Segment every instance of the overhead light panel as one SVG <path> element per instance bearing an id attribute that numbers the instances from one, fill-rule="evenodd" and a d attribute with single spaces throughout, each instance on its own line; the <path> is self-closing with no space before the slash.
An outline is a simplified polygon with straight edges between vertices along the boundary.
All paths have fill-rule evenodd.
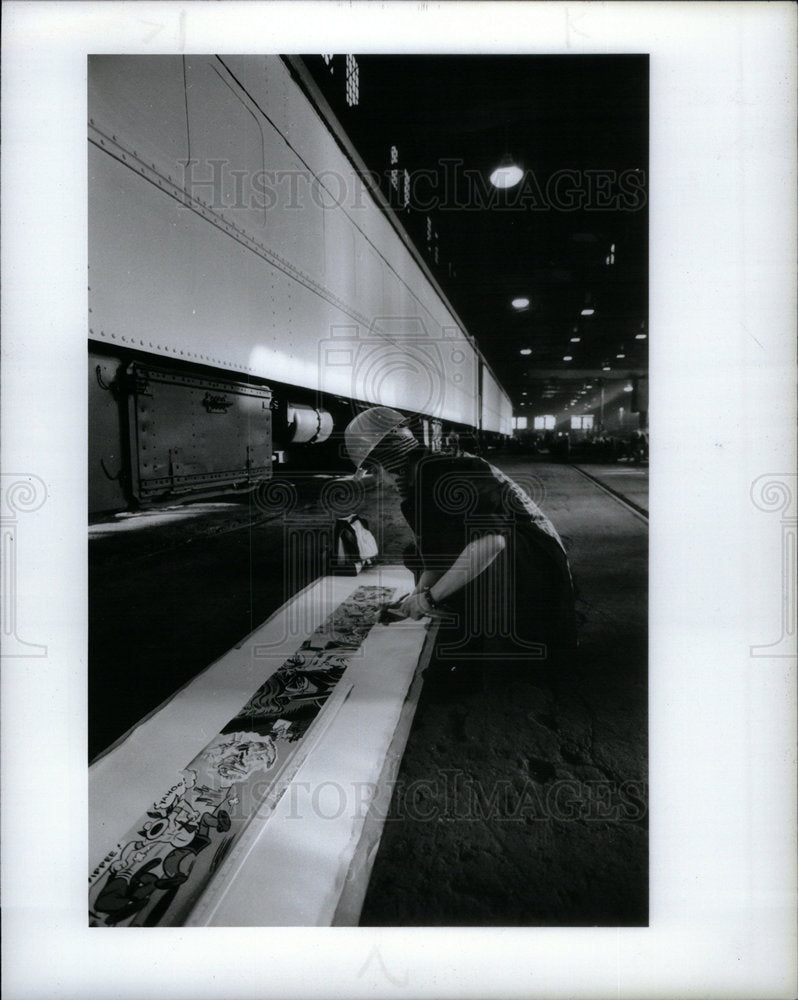
<path id="1" fill-rule="evenodd" d="M 523 355 L 528 356 L 526 355 L 531 355 L 532 351 L 532 349 L 527 347 L 520 350 L 520 354 Z"/>
<path id="2" fill-rule="evenodd" d="M 530 302 L 529 298 L 523 297 L 518 297 L 512 300 L 511 304 L 515 309 L 520 311 L 529 308 Z"/>
<path id="3" fill-rule="evenodd" d="M 586 317 L 594 315 L 595 309 L 587 307 L 581 310 L 580 316 Z"/>
<path id="4" fill-rule="evenodd" d="M 643 333 L 639 333 L 635 335 L 635 339 L 638 340 L 643 340 L 647 339 L 647 334 Z"/>
<path id="5" fill-rule="evenodd" d="M 505 155 L 498 166 L 494 169 L 489 178 L 494 187 L 501 189 L 508 189 L 517 185 L 521 180 L 523 176 L 523 170 L 515 163 L 510 155 Z"/>
<path id="6" fill-rule="evenodd" d="M 603 371 L 609 371 L 611 370 L 611 366 L 609 365 L 604 365 L 602 368 Z"/>
<path id="7" fill-rule="evenodd" d="M 563 361 L 568 362 L 572 361 L 573 359 L 571 355 L 565 355 L 567 356 L 563 356 Z"/>
<path id="8" fill-rule="evenodd" d="M 616 356 L 617 359 L 625 359 L 625 354 L 623 353 L 618 353 Z"/>
<path id="9" fill-rule="evenodd" d="M 581 338 L 577 336 L 575 337 L 570 338 L 570 342 L 573 343 L 577 343 L 581 342 Z"/>

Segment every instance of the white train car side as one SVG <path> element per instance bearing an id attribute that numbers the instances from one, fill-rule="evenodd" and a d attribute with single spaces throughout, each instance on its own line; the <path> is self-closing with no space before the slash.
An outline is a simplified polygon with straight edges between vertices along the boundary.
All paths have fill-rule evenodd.
<path id="1" fill-rule="evenodd" d="M 96 56 L 89 59 L 89 300 L 90 510 L 97 511 L 222 491 L 247 489 L 271 474 L 275 453 L 290 459 L 315 446 L 317 463 L 340 464 L 337 433 L 356 407 L 376 403 L 394 406 L 422 420 L 425 436 L 448 426 L 510 434 L 511 407 L 450 305 L 383 200 L 362 175 L 362 167 L 302 74 L 301 64 L 274 56 Z"/>

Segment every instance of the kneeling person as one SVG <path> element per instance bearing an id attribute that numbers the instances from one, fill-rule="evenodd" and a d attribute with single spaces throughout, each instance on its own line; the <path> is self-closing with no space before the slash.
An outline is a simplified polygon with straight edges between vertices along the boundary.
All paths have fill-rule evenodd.
<path id="1" fill-rule="evenodd" d="M 556 529 L 522 488 L 485 460 L 469 454 L 454 456 L 433 453 L 419 444 L 401 413 L 388 407 L 373 407 L 356 416 L 344 432 L 347 452 L 355 466 L 377 465 L 394 478 L 402 498 L 401 510 L 415 537 L 418 573 L 416 587 L 397 609 L 407 617 L 416 618 L 445 611 L 436 653 L 440 661 L 462 662 L 555 661 L 574 647 L 574 596 L 566 551 Z"/>

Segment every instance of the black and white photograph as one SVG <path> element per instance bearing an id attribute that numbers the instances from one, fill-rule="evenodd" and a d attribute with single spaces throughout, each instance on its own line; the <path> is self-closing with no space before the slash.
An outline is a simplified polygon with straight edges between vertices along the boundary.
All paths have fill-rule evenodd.
<path id="1" fill-rule="evenodd" d="M 96 56 L 89 59 L 89 689 L 90 829 L 97 832 L 88 916 L 94 926 L 160 925 L 195 919 L 226 924 L 647 925 L 647 529 L 648 507 L 647 175 L 648 65 L 647 56 L 349 56 Z M 342 755 L 334 778 L 288 785 L 284 753 L 312 739 L 311 718 L 326 734 L 302 756 Z M 363 634 L 349 633 L 350 608 L 337 597 L 367 583 L 374 594 Z M 313 909 L 297 878 L 326 848 Z M 319 656 L 356 661 L 329 680 Z M 252 823 L 253 850 L 245 864 L 235 842 Z M 312 631 L 331 613 L 329 639 L 316 643 Z M 346 703 L 326 700 L 349 679 Z M 266 684 L 267 703 L 246 701 Z"/>
<path id="2" fill-rule="evenodd" d="M 789 996 L 795 975 L 795 784 L 784 780 L 795 730 L 795 451 L 794 154 L 788 142 L 797 66 L 783 39 L 796 14 L 787 4 L 493 4 L 144 4 L 61 4 L 64 34 L 54 41 L 55 4 L 12 4 L 4 45 L 4 134 L 4 275 L 3 650 L 5 775 L 30 767 L 30 739 L 47 745 L 31 794 L 4 796 L 5 832 L 23 821 L 39 844 L 61 839 L 41 869 L 3 865 L 10 938 L 29 941 L 35 926 L 75 944 L 50 972 L 13 963 L 9 996 L 104 996 L 691 996 Z M 179 972 L 159 988 L 156 967 L 172 943 Z M 14 828 L 11 854 L 32 856 Z M 18 910 L 27 879 L 35 907 Z"/>

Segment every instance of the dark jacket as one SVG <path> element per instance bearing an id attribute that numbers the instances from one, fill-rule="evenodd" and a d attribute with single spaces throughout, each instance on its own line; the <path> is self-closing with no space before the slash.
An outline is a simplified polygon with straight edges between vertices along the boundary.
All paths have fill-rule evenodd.
<path id="1" fill-rule="evenodd" d="M 403 488 L 402 512 L 415 535 L 418 553 L 423 569 L 446 570 L 473 539 L 493 533 L 505 538 L 505 551 L 472 582 L 445 602 L 454 613 L 455 621 L 442 629 L 439 649 L 452 655 L 482 659 L 543 659 L 573 644 L 573 589 L 565 548 L 553 525 L 526 493 L 499 470 L 475 455 L 445 456 L 424 451 L 413 457 Z"/>

